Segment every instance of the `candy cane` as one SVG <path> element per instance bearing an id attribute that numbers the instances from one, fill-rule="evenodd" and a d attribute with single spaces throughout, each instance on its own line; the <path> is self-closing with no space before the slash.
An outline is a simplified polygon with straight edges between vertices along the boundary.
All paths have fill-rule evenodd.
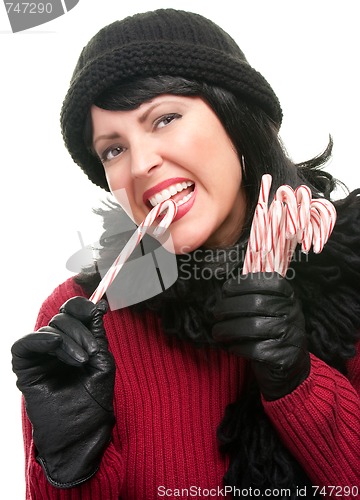
<path id="1" fill-rule="evenodd" d="M 250 272 L 255 272 L 254 269 L 262 270 L 262 264 L 263 256 L 258 253 L 257 247 L 260 246 L 259 240 L 261 239 L 261 245 L 262 251 L 265 250 L 266 241 L 266 237 L 264 233 L 267 225 L 267 209 L 269 196 L 272 180 L 271 174 L 264 174 L 262 177 L 257 206 L 255 210 L 253 221 L 250 232 L 249 239 L 245 256 L 242 273 L 246 274 Z M 259 238 L 259 231 L 263 233 Z"/>
<path id="2" fill-rule="evenodd" d="M 313 248 L 314 253 L 320 253 L 324 245 L 325 241 L 325 229 L 320 215 L 315 208 L 311 208 L 310 213 L 311 211 L 310 219 L 313 232 L 312 242 Z"/>
<path id="3" fill-rule="evenodd" d="M 310 208 L 312 195 L 309 186 L 302 185 L 297 187 L 295 191 L 295 195 L 298 207 L 298 219 L 297 242 L 301 243 L 305 236 L 305 229 L 309 226 L 310 222 Z M 310 239 L 310 244 L 305 246 L 310 249 L 311 241 Z M 305 237 L 308 239 L 308 230 Z"/>
<path id="4" fill-rule="evenodd" d="M 311 209 L 316 209 L 320 216 L 323 229 L 325 234 L 325 238 L 328 239 L 332 231 L 334 224 L 336 220 L 336 212 L 334 207 L 328 200 L 324 199 L 316 199 L 311 201 Z"/>
<path id="5" fill-rule="evenodd" d="M 309 187 L 304 185 L 300 185 L 302 186 L 297 187 L 295 191 L 295 196 L 298 206 L 298 226 L 300 230 L 304 230 L 309 223 L 310 219 L 310 209 L 312 194 L 311 196 L 311 191 Z"/>
<path id="6" fill-rule="evenodd" d="M 286 205 L 285 216 L 285 231 L 287 237 L 291 237 L 295 235 L 297 230 L 297 203 L 294 191 L 291 187 L 287 185 L 283 185 L 278 188 L 275 195 L 275 200 L 279 200 Z"/>
<path id="7" fill-rule="evenodd" d="M 96 304 L 106 292 L 129 257 L 158 216 L 167 208 L 167 211 L 165 215 L 153 232 L 154 236 L 159 236 L 163 234 L 172 222 L 177 212 L 177 205 L 173 200 L 169 199 L 156 206 L 152 209 L 144 220 L 138 227 L 124 247 L 112 265 L 102 279 L 97 288 L 89 299 Z"/>
<path id="8" fill-rule="evenodd" d="M 299 242 L 300 244 L 301 242 L 301 251 L 306 254 L 310 251 L 313 239 L 313 225 L 309 222 L 308 224 L 303 231 L 302 238 Z"/>
<path id="9" fill-rule="evenodd" d="M 259 196 L 258 203 L 262 203 L 267 207 L 268 205 L 270 190 L 272 182 L 272 176 L 269 174 L 264 174 L 262 177 Z"/>

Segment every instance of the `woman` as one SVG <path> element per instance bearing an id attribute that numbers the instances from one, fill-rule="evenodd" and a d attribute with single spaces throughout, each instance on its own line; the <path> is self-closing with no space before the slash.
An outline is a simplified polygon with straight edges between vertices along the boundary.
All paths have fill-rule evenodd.
<path id="1" fill-rule="evenodd" d="M 87 299 L 100 281 L 99 273 L 83 273 L 59 286 L 41 307 L 35 331 L 13 345 L 13 367 L 25 400 L 24 423 L 28 498 L 75 499 L 97 499 L 222 496 L 330 497 L 337 493 L 352 498 L 358 497 L 360 461 L 360 361 L 356 351 L 360 332 L 359 276 L 360 210 L 357 190 L 336 204 L 338 217 L 332 236 L 321 254 L 297 255 L 292 264 L 293 279 L 284 279 L 275 273 L 239 274 L 263 174 L 272 174 L 273 190 L 282 184 L 310 186 L 314 197 L 329 197 L 336 183 L 330 175 L 318 170 L 331 154 L 331 143 L 321 156 L 297 166 L 286 155 L 278 137 L 282 114 L 278 99 L 265 79 L 248 64 L 243 53 L 231 38 L 217 26 L 199 15 L 167 9 L 134 16 L 106 27 L 91 40 L 81 54 L 63 105 L 61 120 L 64 139 L 71 156 L 93 182 L 111 192 L 139 224 L 154 205 L 171 195 L 178 205 L 178 213 L 170 229 L 180 275 L 173 286 L 155 298 L 133 307 L 109 311 L 105 300 L 95 305 Z M 112 207 L 104 215 L 104 246 L 97 266 L 119 249 L 107 237 L 120 213 Z M 196 265 L 211 271 L 210 280 L 195 273 Z"/>

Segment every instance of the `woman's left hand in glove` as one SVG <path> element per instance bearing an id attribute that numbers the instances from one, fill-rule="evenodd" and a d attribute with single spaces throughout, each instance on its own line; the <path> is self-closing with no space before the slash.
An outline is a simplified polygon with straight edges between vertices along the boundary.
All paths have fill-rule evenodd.
<path id="1" fill-rule="evenodd" d="M 300 305 L 294 294 L 291 283 L 276 273 L 266 272 L 243 275 L 226 281 L 223 287 L 223 297 L 217 304 L 214 311 L 216 321 L 212 331 L 214 339 L 228 351 L 251 360 L 253 370 L 264 398 L 269 401 L 278 399 L 290 393 L 307 378 L 310 370 L 310 357 L 306 346 L 305 321 Z"/>

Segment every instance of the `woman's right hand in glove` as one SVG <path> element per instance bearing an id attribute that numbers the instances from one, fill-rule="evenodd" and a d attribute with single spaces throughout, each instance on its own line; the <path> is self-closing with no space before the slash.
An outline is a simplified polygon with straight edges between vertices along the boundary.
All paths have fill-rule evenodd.
<path id="1" fill-rule="evenodd" d="M 103 300 L 96 305 L 84 297 L 75 297 L 70 299 L 60 308 L 60 312 L 52 318 L 48 325 L 20 339 L 12 345 L 13 370 L 17 376 L 17 385 L 24 395 L 27 414 L 33 426 L 33 437 L 37 454 L 36 458 L 43 468 L 49 483 L 60 488 L 69 488 L 82 483 L 95 474 L 98 468 L 104 451 L 109 443 L 114 423 L 113 400 L 115 365 L 113 357 L 109 351 L 103 323 L 103 316 L 107 310 L 107 303 Z"/>

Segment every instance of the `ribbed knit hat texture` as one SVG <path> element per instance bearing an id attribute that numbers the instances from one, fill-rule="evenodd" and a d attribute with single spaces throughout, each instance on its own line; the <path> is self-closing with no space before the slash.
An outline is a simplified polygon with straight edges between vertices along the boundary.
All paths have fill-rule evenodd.
<path id="1" fill-rule="evenodd" d="M 154 11 L 138 14 L 113 23 L 100 30 L 83 49 L 76 66 L 61 111 L 61 126 L 65 144 L 73 159 L 83 170 L 92 182 L 107 190 L 109 190 L 101 162 L 86 149 L 83 138 L 85 119 L 94 100 L 108 87 L 142 77 L 166 75 L 171 76 L 178 76 L 215 85 L 231 91 L 245 101 L 260 106 L 279 128 L 282 120 L 282 111 L 277 97 L 264 77 L 249 65 L 243 53 L 235 42 L 224 30 L 208 19 L 198 14 L 171 9 L 160 9 Z"/>

